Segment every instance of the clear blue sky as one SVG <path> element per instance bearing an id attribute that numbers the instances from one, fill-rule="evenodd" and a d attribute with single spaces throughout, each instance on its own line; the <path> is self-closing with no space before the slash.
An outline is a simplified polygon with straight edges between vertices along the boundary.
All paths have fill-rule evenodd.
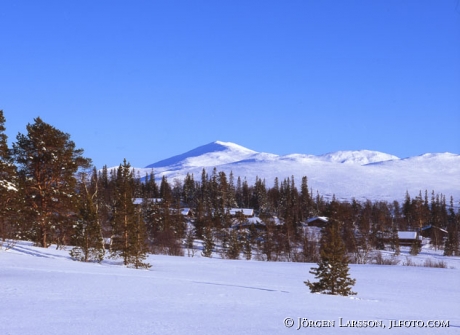
<path id="1" fill-rule="evenodd" d="M 318 154 L 341 150 L 370 149 L 405 157 L 431 152 L 460 152 L 460 0 L 348 0 L 253 1 L 249 0 L 177 1 L 103 1 L 19 0 L 0 2 L 0 109 L 4 110 L 9 141 L 14 142 L 18 133 L 26 133 L 25 126 L 38 116 L 69 135 L 97 167 L 119 165 L 125 157 L 133 166 L 141 167 L 217 140 L 234 142 L 254 150 L 279 154 L 299 153 Z"/>

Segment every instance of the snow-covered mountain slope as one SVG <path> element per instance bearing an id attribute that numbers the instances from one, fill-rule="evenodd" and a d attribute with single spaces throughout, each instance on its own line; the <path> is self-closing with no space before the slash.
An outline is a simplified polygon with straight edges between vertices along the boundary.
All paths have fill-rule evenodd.
<path id="1" fill-rule="evenodd" d="M 358 151 L 339 151 L 319 156 L 318 157 L 326 161 L 333 162 L 348 164 L 354 164 L 363 165 L 371 163 L 381 162 L 391 160 L 396 160 L 400 159 L 396 156 L 376 151 L 364 150 L 360 150 Z"/>
<path id="2" fill-rule="evenodd" d="M 276 177 L 281 181 L 293 175 L 298 186 L 303 176 L 307 176 L 309 186 L 314 192 L 327 197 L 334 195 L 339 199 L 345 200 L 353 198 L 360 200 L 403 200 L 407 190 L 413 198 L 425 190 L 443 194 L 447 197 L 453 196 L 456 201 L 460 200 L 460 155 L 449 153 L 436 153 L 401 159 L 395 156 L 375 151 L 364 150 L 358 151 L 340 151 L 319 156 L 303 154 L 292 154 L 283 156 L 267 153 L 260 153 L 229 142 L 218 141 L 202 146 L 190 151 L 150 165 L 145 168 L 135 168 L 142 176 L 154 170 L 156 177 L 160 178 L 164 175 L 171 181 L 176 178 L 182 179 L 189 173 L 194 175 L 195 180 L 199 180 L 204 167 L 209 175 L 214 167 L 228 174 L 232 171 L 235 178 L 246 179 L 252 185 L 257 177 L 265 179 L 267 186 L 272 186 Z"/>
<path id="3" fill-rule="evenodd" d="M 212 167 L 249 158 L 256 153 L 256 152 L 233 143 L 217 141 L 199 147 L 182 154 L 163 160 L 147 166 L 147 168 L 152 168 L 169 167 L 167 168 L 177 167 L 181 169 L 185 167 L 206 167 L 210 166 Z"/>

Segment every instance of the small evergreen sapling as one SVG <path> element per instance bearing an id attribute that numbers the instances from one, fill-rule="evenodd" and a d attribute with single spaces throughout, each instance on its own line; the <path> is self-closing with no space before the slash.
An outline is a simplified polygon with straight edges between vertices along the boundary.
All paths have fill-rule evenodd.
<path id="1" fill-rule="evenodd" d="M 311 293 L 321 293 L 326 294 L 347 296 L 357 294 L 350 289 L 355 284 L 356 280 L 349 277 L 348 258 L 345 251 L 345 245 L 340 235 L 339 224 L 335 221 L 331 220 L 325 230 L 322 237 L 321 242 L 320 259 L 316 268 L 311 268 L 310 274 L 314 274 L 319 281 L 313 283 L 309 281 L 304 282 L 310 289 Z"/>

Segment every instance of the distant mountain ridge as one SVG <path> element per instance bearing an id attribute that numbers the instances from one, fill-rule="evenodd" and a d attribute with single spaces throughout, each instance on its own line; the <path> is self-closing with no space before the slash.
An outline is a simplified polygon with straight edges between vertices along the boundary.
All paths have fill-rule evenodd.
<path id="1" fill-rule="evenodd" d="M 215 166 L 252 159 L 281 158 L 288 159 L 292 158 L 296 159 L 300 158 L 315 159 L 326 161 L 349 164 L 357 164 L 361 165 L 389 160 L 400 159 L 396 156 L 376 151 L 365 150 L 353 151 L 339 151 L 325 154 L 320 156 L 299 154 L 293 154 L 282 156 L 264 153 L 260 153 L 231 142 L 216 141 L 205 145 L 198 147 L 187 152 L 146 166 L 146 168 L 158 168 L 170 166 Z"/>
<path id="2" fill-rule="evenodd" d="M 453 196 L 456 201 L 460 201 L 460 155 L 449 153 L 429 153 L 418 156 L 401 159 L 396 156 L 376 151 L 365 150 L 351 151 L 338 151 L 322 155 L 292 154 L 282 156 L 274 154 L 258 152 L 231 142 L 216 141 L 196 148 L 184 153 L 151 164 L 144 168 L 134 168 L 142 177 L 153 170 L 158 180 L 165 176 L 171 181 L 176 178 L 183 179 L 188 173 L 194 175 L 195 181 L 200 179 L 203 167 L 210 176 L 214 167 L 219 171 L 223 171 L 228 175 L 231 171 L 236 178 L 246 179 L 252 185 L 257 177 L 265 180 L 267 187 L 271 187 L 276 176 L 280 181 L 293 175 L 298 186 L 302 177 L 307 175 L 309 187 L 314 191 L 326 197 L 334 195 L 339 199 L 348 200 L 355 198 L 359 200 L 385 200 L 390 201 L 403 199 L 407 190 L 413 198 L 421 191 L 441 193 L 448 197 Z"/>
<path id="3" fill-rule="evenodd" d="M 347 164 L 356 164 L 365 165 L 367 164 L 399 159 L 399 157 L 392 155 L 376 151 L 364 150 L 360 150 L 358 151 L 339 151 L 319 156 L 320 157 L 327 161 L 340 163 Z"/>

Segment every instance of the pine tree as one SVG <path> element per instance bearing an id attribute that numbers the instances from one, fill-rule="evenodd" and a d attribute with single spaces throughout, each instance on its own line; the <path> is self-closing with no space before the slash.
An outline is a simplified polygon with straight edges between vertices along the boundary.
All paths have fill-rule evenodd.
<path id="1" fill-rule="evenodd" d="M 235 198 L 236 196 L 236 190 L 234 182 L 234 176 L 232 171 L 230 171 L 229 178 L 229 188 L 228 201 L 229 207 L 233 207 L 237 206 Z"/>
<path id="2" fill-rule="evenodd" d="M 266 229 L 262 235 L 261 250 L 265 256 L 267 261 L 273 261 L 273 253 L 275 252 L 276 244 L 276 240 L 277 228 L 273 219 L 266 217 L 260 217 L 265 225 Z"/>
<path id="3" fill-rule="evenodd" d="M 445 245 L 444 254 L 446 256 L 460 256 L 459 229 L 459 215 L 455 215 L 453 201 L 452 196 L 450 200 L 449 213 L 447 229 L 447 237 L 445 241 Z"/>
<path id="4" fill-rule="evenodd" d="M 242 184 L 240 176 L 238 176 L 235 190 L 235 201 L 238 208 L 243 208 L 243 197 Z"/>
<path id="5" fill-rule="evenodd" d="M 125 266 L 133 266 L 136 268 L 147 268 L 151 265 L 143 262 L 148 251 L 146 226 L 141 217 L 140 213 L 137 212 L 133 203 L 134 193 L 134 185 L 133 172 L 130 165 L 125 159 L 122 165 L 118 168 L 115 182 L 114 195 L 114 205 L 112 226 L 113 228 L 113 234 L 111 252 L 111 257 L 122 257 Z"/>
<path id="6" fill-rule="evenodd" d="M 185 240 L 185 244 L 187 251 L 188 258 L 189 257 L 193 257 L 195 253 L 194 243 L 195 237 L 195 236 L 194 232 L 192 228 L 190 228 L 186 231 Z"/>
<path id="7" fill-rule="evenodd" d="M 300 261 L 305 262 L 317 262 L 319 259 L 319 244 L 314 233 L 308 230 L 305 230 L 301 238 L 300 245 Z"/>
<path id="8" fill-rule="evenodd" d="M 100 262 L 103 260 L 105 252 L 101 226 L 99 217 L 97 196 L 98 196 L 97 172 L 94 168 L 91 179 L 88 183 L 86 174 L 82 174 L 79 186 L 79 203 L 78 207 L 79 209 L 78 218 L 74 226 L 75 233 L 72 237 L 72 245 L 74 245 L 70 252 L 70 256 L 74 259 L 86 262 L 93 261 Z"/>
<path id="9" fill-rule="evenodd" d="M 241 244 L 239 240 L 238 239 L 238 235 L 236 231 L 235 230 L 231 230 L 229 234 L 228 248 L 227 249 L 225 255 L 228 259 L 239 259 L 240 255 L 241 248 Z"/>
<path id="10" fill-rule="evenodd" d="M 301 218 L 300 218 L 302 221 L 307 219 L 311 216 L 312 208 L 311 210 L 312 205 L 312 201 L 311 196 L 308 190 L 308 186 L 307 177 L 303 175 L 301 185 L 300 199 L 301 207 Z"/>
<path id="11" fill-rule="evenodd" d="M 168 181 L 166 176 L 163 176 L 160 185 L 159 194 L 162 199 L 163 204 L 164 203 L 168 203 L 168 207 L 170 203 L 171 204 L 173 196 L 172 193 L 172 189 Z"/>
<path id="12" fill-rule="evenodd" d="M 185 204 L 189 206 L 191 206 L 195 204 L 196 200 L 195 198 L 196 194 L 195 183 L 194 178 L 192 173 L 191 176 L 188 172 L 184 180 L 183 189 L 183 199 Z"/>
<path id="13" fill-rule="evenodd" d="M 32 226 L 31 236 L 38 245 L 47 248 L 52 242 L 63 243 L 68 238 L 69 228 L 72 224 L 72 215 L 76 210 L 76 173 L 81 168 L 89 168 L 91 160 L 83 157 L 83 149 L 76 149 L 74 142 L 70 140 L 70 135 L 63 132 L 44 122 L 38 116 L 33 124 L 27 124 L 27 135 L 18 134 L 16 143 L 13 143 L 13 157 L 18 165 L 19 175 L 25 188 L 25 196 L 26 206 Z"/>
<path id="14" fill-rule="evenodd" d="M 19 205 L 21 197 L 19 183 L 16 169 L 10 153 L 7 142 L 7 136 L 5 132 L 6 129 L 4 125 L 5 121 L 2 110 L 0 110 L 0 240 L 1 238 L 0 246 L 8 240 L 11 244 L 13 239 L 15 239 L 20 232 L 17 226 L 19 219 L 20 210 Z"/>
<path id="15" fill-rule="evenodd" d="M 413 256 L 415 256 L 419 254 L 421 250 L 421 242 L 419 238 L 418 234 L 416 234 L 415 238 L 410 247 L 410 254 Z"/>
<path id="16" fill-rule="evenodd" d="M 128 264 L 132 266 L 137 269 L 142 268 L 147 269 L 151 267 L 150 263 L 145 262 L 147 255 L 148 250 L 146 225 L 142 218 L 141 212 L 139 208 L 136 211 L 136 219 L 133 223 L 130 234 L 129 235 L 130 251 L 128 259 Z"/>
<path id="17" fill-rule="evenodd" d="M 339 223 L 331 219 L 323 234 L 321 241 L 320 260 L 317 268 L 311 268 L 310 273 L 314 275 L 319 281 L 313 283 L 309 281 L 304 282 L 310 289 L 311 293 L 321 293 L 326 294 L 347 296 L 357 294 L 350 289 L 355 283 L 355 279 L 351 279 L 349 276 L 348 258 L 345 252 L 345 246 L 340 234 Z"/>
<path id="18" fill-rule="evenodd" d="M 393 224 L 391 232 L 391 237 L 390 241 L 391 247 L 394 251 L 394 255 L 396 256 L 400 255 L 400 249 L 398 232 L 395 224 Z"/>
<path id="19" fill-rule="evenodd" d="M 132 176 L 129 165 L 125 159 L 123 165 L 120 164 L 117 170 L 116 176 L 113 180 L 115 185 L 113 189 L 113 202 L 112 225 L 111 255 L 113 258 L 122 257 L 126 266 L 129 262 L 129 233 L 135 219 L 135 210 L 133 202 L 133 193 Z"/>
<path id="20" fill-rule="evenodd" d="M 211 227 L 208 226 L 204 228 L 203 233 L 203 245 L 202 256 L 207 257 L 212 257 L 212 253 L 215 246 L 215 244 L 213 240 L 212 231 Z"/>
<path id="21" fill-rule="evenodd" d="M 251 233 L 249 232 L 247 232 L 245 236 L 245 240 L 243 242 L 243 252 L 245 256 L 246 260 L 251 260 L 252 256 L 252 252 L 251 237 Z"/>

